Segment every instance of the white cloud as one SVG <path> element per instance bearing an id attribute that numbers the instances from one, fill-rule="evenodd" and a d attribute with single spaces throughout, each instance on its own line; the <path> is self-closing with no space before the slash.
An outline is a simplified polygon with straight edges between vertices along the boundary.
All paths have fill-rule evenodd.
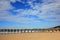
<path id="1" fill-rule="evenodd" d="M 55 21 L 53 20 L 58 21 L 60 20 L 60 18 L 58 18 L 58 16 L 57 12 L 60 12 L 59 10 L 60 10 L 59 6 L 60 8 L 60 4 L 58 3 L 51 3 L 53 4 L 44 5 L 43 4 L 41 8 L 40 6 L 36 4 L 37 5 L 33 7 L 34 10 L 31 9 L 27 10 L 22 10 L 22 11 L 19 9 L 18 8 L 18 13 L 20 13 L 20 10 L 22 15 L 36 15 L 40 18 L 38 19 L 44 19 L 48 21 Z M 36 6 L 37 6 L 37 7 L 36 8 Z M 16 10 L 15 9 L 15 11 L 16 11 Z M 40 12 L 41 11 L 43 12 Z M 56 14 L 57 14 L 57 15 L 56 16 Z M 59 16 L 60 16 L 60 15 L 59 14 Z M 50 18 L 50 19 L 49 20 L 49 18 Z M 53 18 L 53 19 L 52 20 L 52 18 Z M 57 19 L 54 19 L 55 18 Z"/>
<path id="2" fill-rule="evenodd" d="M 12 2 L 16 2 L 16 0 L 9 0 Z"/>
<path id="3" fill-rule="evenodd" d="M 2 17 L 6 17 L 10 16 L 8 11 L 1 11 L 0 14 L 0 19 Z"/>
<path id="4" fill-rule="evenodd" d="M 38 19 L 36 20 L 33 18 L 26 18 L 22 16 L 29 15 L 35 15 L 39 17 L 39 19 L 42 19 L 48 21 L 60 21 L 60 17 L 59 19 L 60 15 L 56 15 L 58 11 L 60 14 L 59 9 L 60 11 L 60 4 L 58 2 L 50 4 L 45 5 L 43 4 L 41 5 L 37 3 L 34 5 L 33 4 L 28 2 L 29 4 L 29 6 L 30 4 L 33 9 L 26 9 L 28 10 L 21 9 L 15 10 L 13 11 L 20 13 L 18 15 L 14 16 L 9 15 L 10 12 L 6 11 L 7 10 L 12 9 L 10 8 L 14 9 L 13 8 L 10 4 L 9 1 L 4 1 L 0 1 L 0 3 L 2 6 L 0 8 L 0 12 L 1 10 L 0 15 L 0 21 L 4 21 L 3 20 L 7 21 L 11 21 L 15 22 L 13 21 L 18 22 L 23 22 L 24 23 L 29 22 L 27 23 L 34 22 L 39 22 Z M 17 0 L 10 0 L 10 1 L 15 2 Z M 57 18 L 55 19 L 48 19 L 50 18 Z M 5 4 L 4 5 L 4 3 L 5 3 Z M 2 10 L 3 10 L 3 11 L 2 12 Z"/>
<path id="5" fill-rule="evenodd" d="M 15 1 L 23 2 L 20 0 L 9 0 L 12 2 L 17 2 Z"/>
<path id="6" fill-rule="evenodd" d="M 12 9 L 14 8 L 11 6 L 10 1 L 4 0 L 0 0 L 0 11 Z"/>

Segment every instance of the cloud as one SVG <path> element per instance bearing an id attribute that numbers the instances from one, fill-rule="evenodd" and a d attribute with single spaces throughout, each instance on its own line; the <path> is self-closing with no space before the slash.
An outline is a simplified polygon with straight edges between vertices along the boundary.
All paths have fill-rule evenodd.
<path id="1" fill-rule="evenodd" d="M 4 0 L 0 0 L 0 11 L 12 9 L 14 8 L 11 6 L 10 1 Z"/>
<path id="2" fill-rule="evenodd" d="M 17 0 L 4 1 L 4 0 L 3 1 L 0 1 L 0 3 L 1 5 L 0 5 L 1 7 L 0 7 L 0 21 L 24 22 L 23 23 L 26 23 L 27 22 L 27 23 L 32 23 L 33 22 L 37 23 L 37 22 L 41 22 L 41 19 L 45 20 L 45 21 L 60 21 L 60 18 L 59 17 L 60 17 L 59 13 L 60 13 L 59 9 L 60 10 L 60 4 L 58 3 L 58 1 L 54 3 L 48 4 L 49 1 L 47 2 L 47 1 L 44 1 L 44 3 L 40 4 L 40 3 L 36 3 L 34 4 L 33 1 L 28 1 L 27 3 L 29 3 L 29 5 L 32 7 L 32 9 L 17 9 L 17 10 L 12 10 L 13 12 L 17 12 L 17 14 L 16 15 L 12 15 L 13 13 L 10 11 L 9 10 L 14 9 L 14 7 L 13 6 L 11 6 L 10 1 L 12 1 L 12 2 L 16 2 Z M 37 17 L 37 19 L 34 18 Z M 18 0 L 19 1 L 21 2 L 20 0 Z M 34 17 L 34 16 L 36 16 Z M 34 1 L 35 1 L 35 0 Z M 52 1 L 52 0 L 51 0 Z M 54 1 L 53 1 L 54 2 Z M 46 2 L 46 3 L 45 2 Z M 5 3 L 5 4 L 4 4 Z M 12 14 L 11 13 L 12 13 Z"/>
<path id="3" fill-rule="evenodd" d="M 24 10 L 19 9 L 14 11 L 17 11 L 18 13 L 22 13 L 18 16 L 23 15 L 21 16 L 30 15 L 35 15 L 39 17 L 39 19 L 43 19 L 47 21 L 60 21 L 60 18 L 57 16 L 60 16 L 60 15 L 57 14 L 60 13 L 59 9 L 60 11 L 60 4 L 58 3 L 53 3 L 51 4 L 44 5 L 44 4 L 40 6 L 36 4 L 35 7 L 33 4 L 33 9 L 26 10 L 22 9 Z"/>
<path id="4" fill-rule="evenodd" d="M 18 0 L 9 0 L 12 2 L 16 2 Z"/>
<path id="5" fill-rule="evenodd" d="M 25 0 L 10 0 L 10 2 L 14 2 L 19 1 L 20 2 L 27 1 Z"/>

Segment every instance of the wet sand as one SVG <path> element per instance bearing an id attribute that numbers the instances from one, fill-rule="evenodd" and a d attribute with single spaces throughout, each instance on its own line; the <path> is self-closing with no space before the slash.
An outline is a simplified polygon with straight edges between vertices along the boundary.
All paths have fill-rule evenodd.
<path id="1" fill-rule="evenodd" d="M 12 34 L 0 34 L 0 40 L 60 40 L 60 32 L 41 32 L 39 33 L 24 33 Z"/>

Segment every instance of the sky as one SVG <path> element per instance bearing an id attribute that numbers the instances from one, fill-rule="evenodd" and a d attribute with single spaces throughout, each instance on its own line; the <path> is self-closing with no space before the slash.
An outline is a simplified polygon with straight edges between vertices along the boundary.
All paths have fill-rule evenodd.
<path id="1" fill-rule="evenodd" d="M 57 26 L 60 26 L 60 0 L 0 0 L 0 28 L 4 28 L 2 29 L 9 28 L 17 28 L 21 29 L 24 28 L 22 29 L 29 28 L 49 28 Z"/>

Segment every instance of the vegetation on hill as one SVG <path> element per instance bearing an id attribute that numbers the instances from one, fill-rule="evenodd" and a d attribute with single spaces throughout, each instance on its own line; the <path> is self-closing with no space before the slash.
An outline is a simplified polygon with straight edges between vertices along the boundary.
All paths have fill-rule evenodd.
<path id="1" fill-rule="evenodd" d="M 57 27 L 52 27 L 55 28 L 60 28 L 60 26 L 55 26 Z"/>

